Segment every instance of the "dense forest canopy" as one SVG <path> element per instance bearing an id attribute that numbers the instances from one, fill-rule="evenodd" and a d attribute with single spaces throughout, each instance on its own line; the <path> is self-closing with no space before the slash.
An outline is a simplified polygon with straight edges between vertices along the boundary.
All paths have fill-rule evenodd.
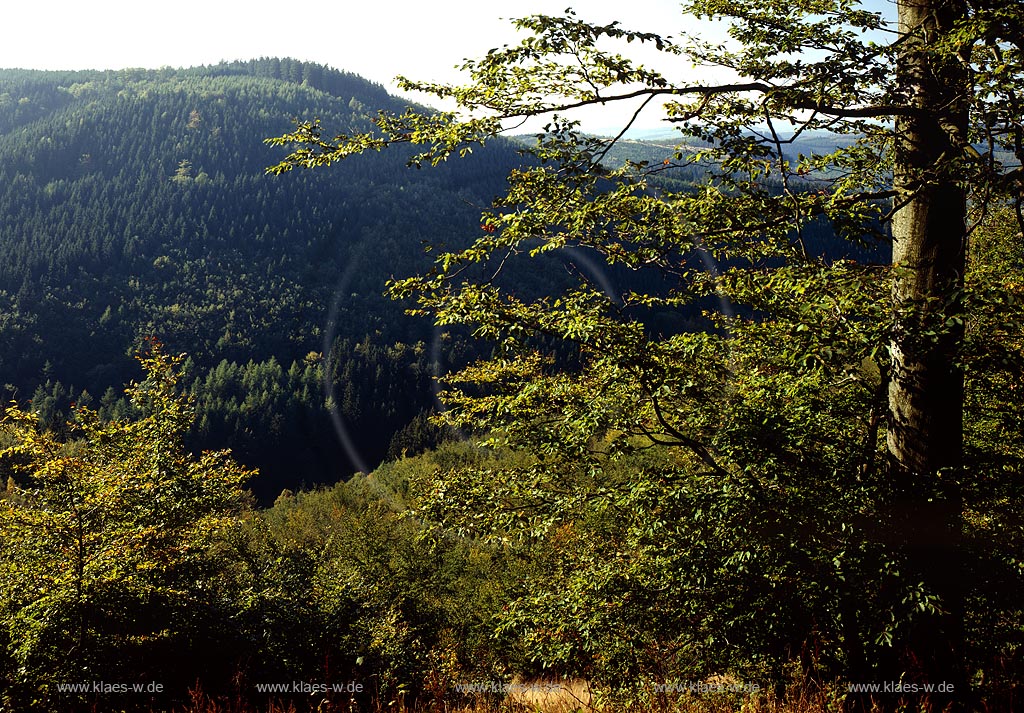
<path id="1" fill-rule="evenodd" d="M 134 370 L 131 352 L 149 335 L 190 356 L 188 380 L 201 401 L 193 443 L 210 447 L 230 446 L 250 464 L 264 466 L 264 482 L 253 484 L 265 498 L 286 486 L 335 480 L 379 463 L 395 434 L 434 404 L 429 378 L 430 364 L 453 357 L 427 322 L 412 320 L 382 294 L 387 276 L 414 273 L 429 264 L 421 246 L 447 243 L 476 224 L 478 209 L 502 189 L 504 173 L 521 158 L 508 146 L 487 150 L 456 170 L 414 173 L 404 170 L 405 156 L 353 162 L 338 173 L 273 180 L 264 170 L 282 156 L 262 141 L 314 116 L 361 131 L 378 109 L 404 107 L 381 88 L 356 76 L 311 63 L 267 58 L 188 69 L 61 72 L 0 70 L 0 380 L 7 398 L 29 401 L 48 423 L 59 424 L 73 402 L 92 402 L 107 416 L 128 407 L 120 390 Z M 360 449 L 352 462 L 341 449 L 330 412 L 334 407 Z M 336 391 L 324 390 L 326 372 Z"/>

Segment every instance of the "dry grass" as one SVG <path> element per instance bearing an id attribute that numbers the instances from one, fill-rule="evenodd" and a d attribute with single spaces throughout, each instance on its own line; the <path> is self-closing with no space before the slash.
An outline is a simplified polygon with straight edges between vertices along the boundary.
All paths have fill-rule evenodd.
<path id="1" fill-rule="evenodd" d="M 503 698 L 482 696 L 475 700 L 461 702 L 440 700 L 414 705 L 400 703 L 357 706 L 351 701 L 340 699 L 307 698 L 302 700 L 274 701 L 259 705 L 239 700 L 231 701 L 211 699 L 201 694 L 194 695 L 191 703 L 174 713 L 716 713 L 825 713 L 839 710 L 838 700 L 826 692 L 792 690 L 781 700 L 763 694 L 746 696 L 713 694 L 709 695 L 676 694 L 640 704 L 622 705 L 604 704 L 583 680 L 539 682 L 510 687 L 509 695 Z"/>
<path id="2" fill-rule="evenodd" d="M 297 696 L 292 698 L 258 702 L 242 697 L 231 699 L 210 697 L 196 691 L 187 705 L 173 708 L 169 713 L 838 713 L 842 711 L 846 687 L 839 685 L 819 687 L 793 683 L 781 698 L 764 691 L 748 694 L 729 692 L 692 692 L 652 693 L 646 700 L 627 703 L 609 701 L 582 679 L 516 681 L 506 686 L 507 694 L 458 694 L 452 689 L 438 688 L 437 693 L 450 689 L 450 695 L 420 702 L 398 701 L 369 703 L 365 700 L 358 702 L 339 694 L 332 696 Z M 992 713 L 1017 710 L 1013 705 L 983 704 L 976 709 Z M 919 701 L 905 710 L 937 711 L 925 701 Z M 739 681 L 730 677 L 716 677 L 705 682 L 733 685 Z"/>
<path id="3" fill-rule="evenodd" d="M 590 711 L 596 709 L 594 696 L 587 681 L 579 679 L 564 681 L 533 681 L 526 683 L 515 681 L 512 684 L 505 702 L 510 710 L 519 709 L 530 711 L 541 711 L 545 713 L 574 713 L 578 711 Z"/>

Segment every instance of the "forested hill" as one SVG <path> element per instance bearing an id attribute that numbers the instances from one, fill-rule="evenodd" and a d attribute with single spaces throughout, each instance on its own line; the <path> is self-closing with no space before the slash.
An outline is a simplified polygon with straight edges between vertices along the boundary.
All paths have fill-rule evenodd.
<path id="1" fill-rule="evenodd" d="M 131 351 L 149 336 L 191 356 L 190 379 L 201 404 L 196 445 L 230 446 L 269 474 L 257 490 L 345 476 L 355 463 L 340 464 L 328 406 L 336 406 L 370 466 L 383 455 L 394 434 L 431 403 L 427 356 L 432 335 L 428 325 L 402 317 L 402 308 L 381 296 L 386 278 L 420 272 L 428 265 L 422 242 L 450 244 L 469 233 L 519 157 L 509 146 L 496 145 L 449 169 L 411 172 L 397 152 L 348 161 L 333 171 L 267 176 L 264 170 L 284 155 L 262 141 L 289 131 L 295 119 L 319 118 L 334 130 L 365 130 L 378 109 L 401 110 L 404 103 L 357 76 L 289 59 L 264 59 L 188 69 L 61 72 L 0 70 L 0 386 L 52 422 L 59 422 L 73 399 L 86 400 L 112 414 L 124 408 L 119 385 L 139 375 Z M 324 368 L 339 383 L 335 393 L 324 394 Z"/>

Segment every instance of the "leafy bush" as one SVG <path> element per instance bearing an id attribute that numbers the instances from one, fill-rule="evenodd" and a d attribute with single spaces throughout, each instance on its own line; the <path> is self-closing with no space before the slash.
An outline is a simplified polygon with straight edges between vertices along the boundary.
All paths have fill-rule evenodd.
<path id="1" fill-rule="evenodd" d="M 205 452 L 197 456 L 185 451 L 181 440 L 191 421 L 190 402 L 176 392 L 179 358 L 167 356 L 156 343 L 141 359 L 147 378 L 127 389 L 133 404 L 143 415 L 136 420 L 103 422 L 89 408 L 76 407 L 65 440 L 39 428 L 37 417 L 12 404 L 0 424 L 4 444 L 0 459 L 13 473 L 0 504 L 0 638 L 4 645 L 5 705 L 60 708 L 87 697 L 60 692 L 60 685 L 98 681 L 118 685 L 157 681 L 168 691 L 214 663 L 215 644 L 223 632 L 214 580 L 223 563 L 214 555 L 221 536 L 237 524 L 249 501 L 240 485 L 252 474 L 234 463 L 227 452 Z"/>

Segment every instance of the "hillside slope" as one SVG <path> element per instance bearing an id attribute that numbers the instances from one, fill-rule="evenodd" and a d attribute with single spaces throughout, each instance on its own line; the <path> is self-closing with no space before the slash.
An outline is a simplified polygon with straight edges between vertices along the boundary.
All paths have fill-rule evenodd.
<path id="1" fill-rule="evenodd" d="M 269 177 L 264 170 L 283 155 L 262 141 L 290 130 L 293 121 L 317 117 L 338 130 L 366 130 L 378 109 L 401 110 L 404 104 L 378 86 L 353 75 L 295 60 L 266 59 L 189 69 L 64 72 L 0 70 L 0 384 L 21 401 L 33 393 L 46 418 L 57 421 L 83 389 L 94 399 L 138 374 L 130 353 L 148 336 L 162 340 L 171 350 L 189 352 L 209 438 L 199 445 L 253 447 L 252 463 L 267 466 L 265 434 L 231 410 L 294 406 L 266 394 L 252 402 L 254 376 L 244 385 L 242 372 L 274 373 L 285 402 L 298 400 L 320 426 L 301 429 L 306 433 L 327 430 L 326 395 L 345 403 L 357 441 L 363 444 L 365 461 L 379 460 L 392 434 L 432 401 L 423 353 L 393 346 L 431 340 L 430 325 L 403 317 L 402 308 L 381 296 L 387 277 L 421 272 L 430 264 L 421 243 L 453 243 L 478 223 L 479 209 L 501 190 L 506 172 L 520 157 L 507 145 L 496 145 L 449 170 L 412 172 L 398 153 L 349 161 L 332 171 Z M 327 353 L 338 394 L 324 394 L 316 354 Z M 347 469 L 331 464 L 331 473 L 280 475 L 277 480 L 332 479 Z M 291 442 L 301 434 L 278 433 L 273 442 Z M 307 376 L 285 378 L 290 363 Z M 105 407 L 112 408 L 117 395 L 106 395 Z"/>

